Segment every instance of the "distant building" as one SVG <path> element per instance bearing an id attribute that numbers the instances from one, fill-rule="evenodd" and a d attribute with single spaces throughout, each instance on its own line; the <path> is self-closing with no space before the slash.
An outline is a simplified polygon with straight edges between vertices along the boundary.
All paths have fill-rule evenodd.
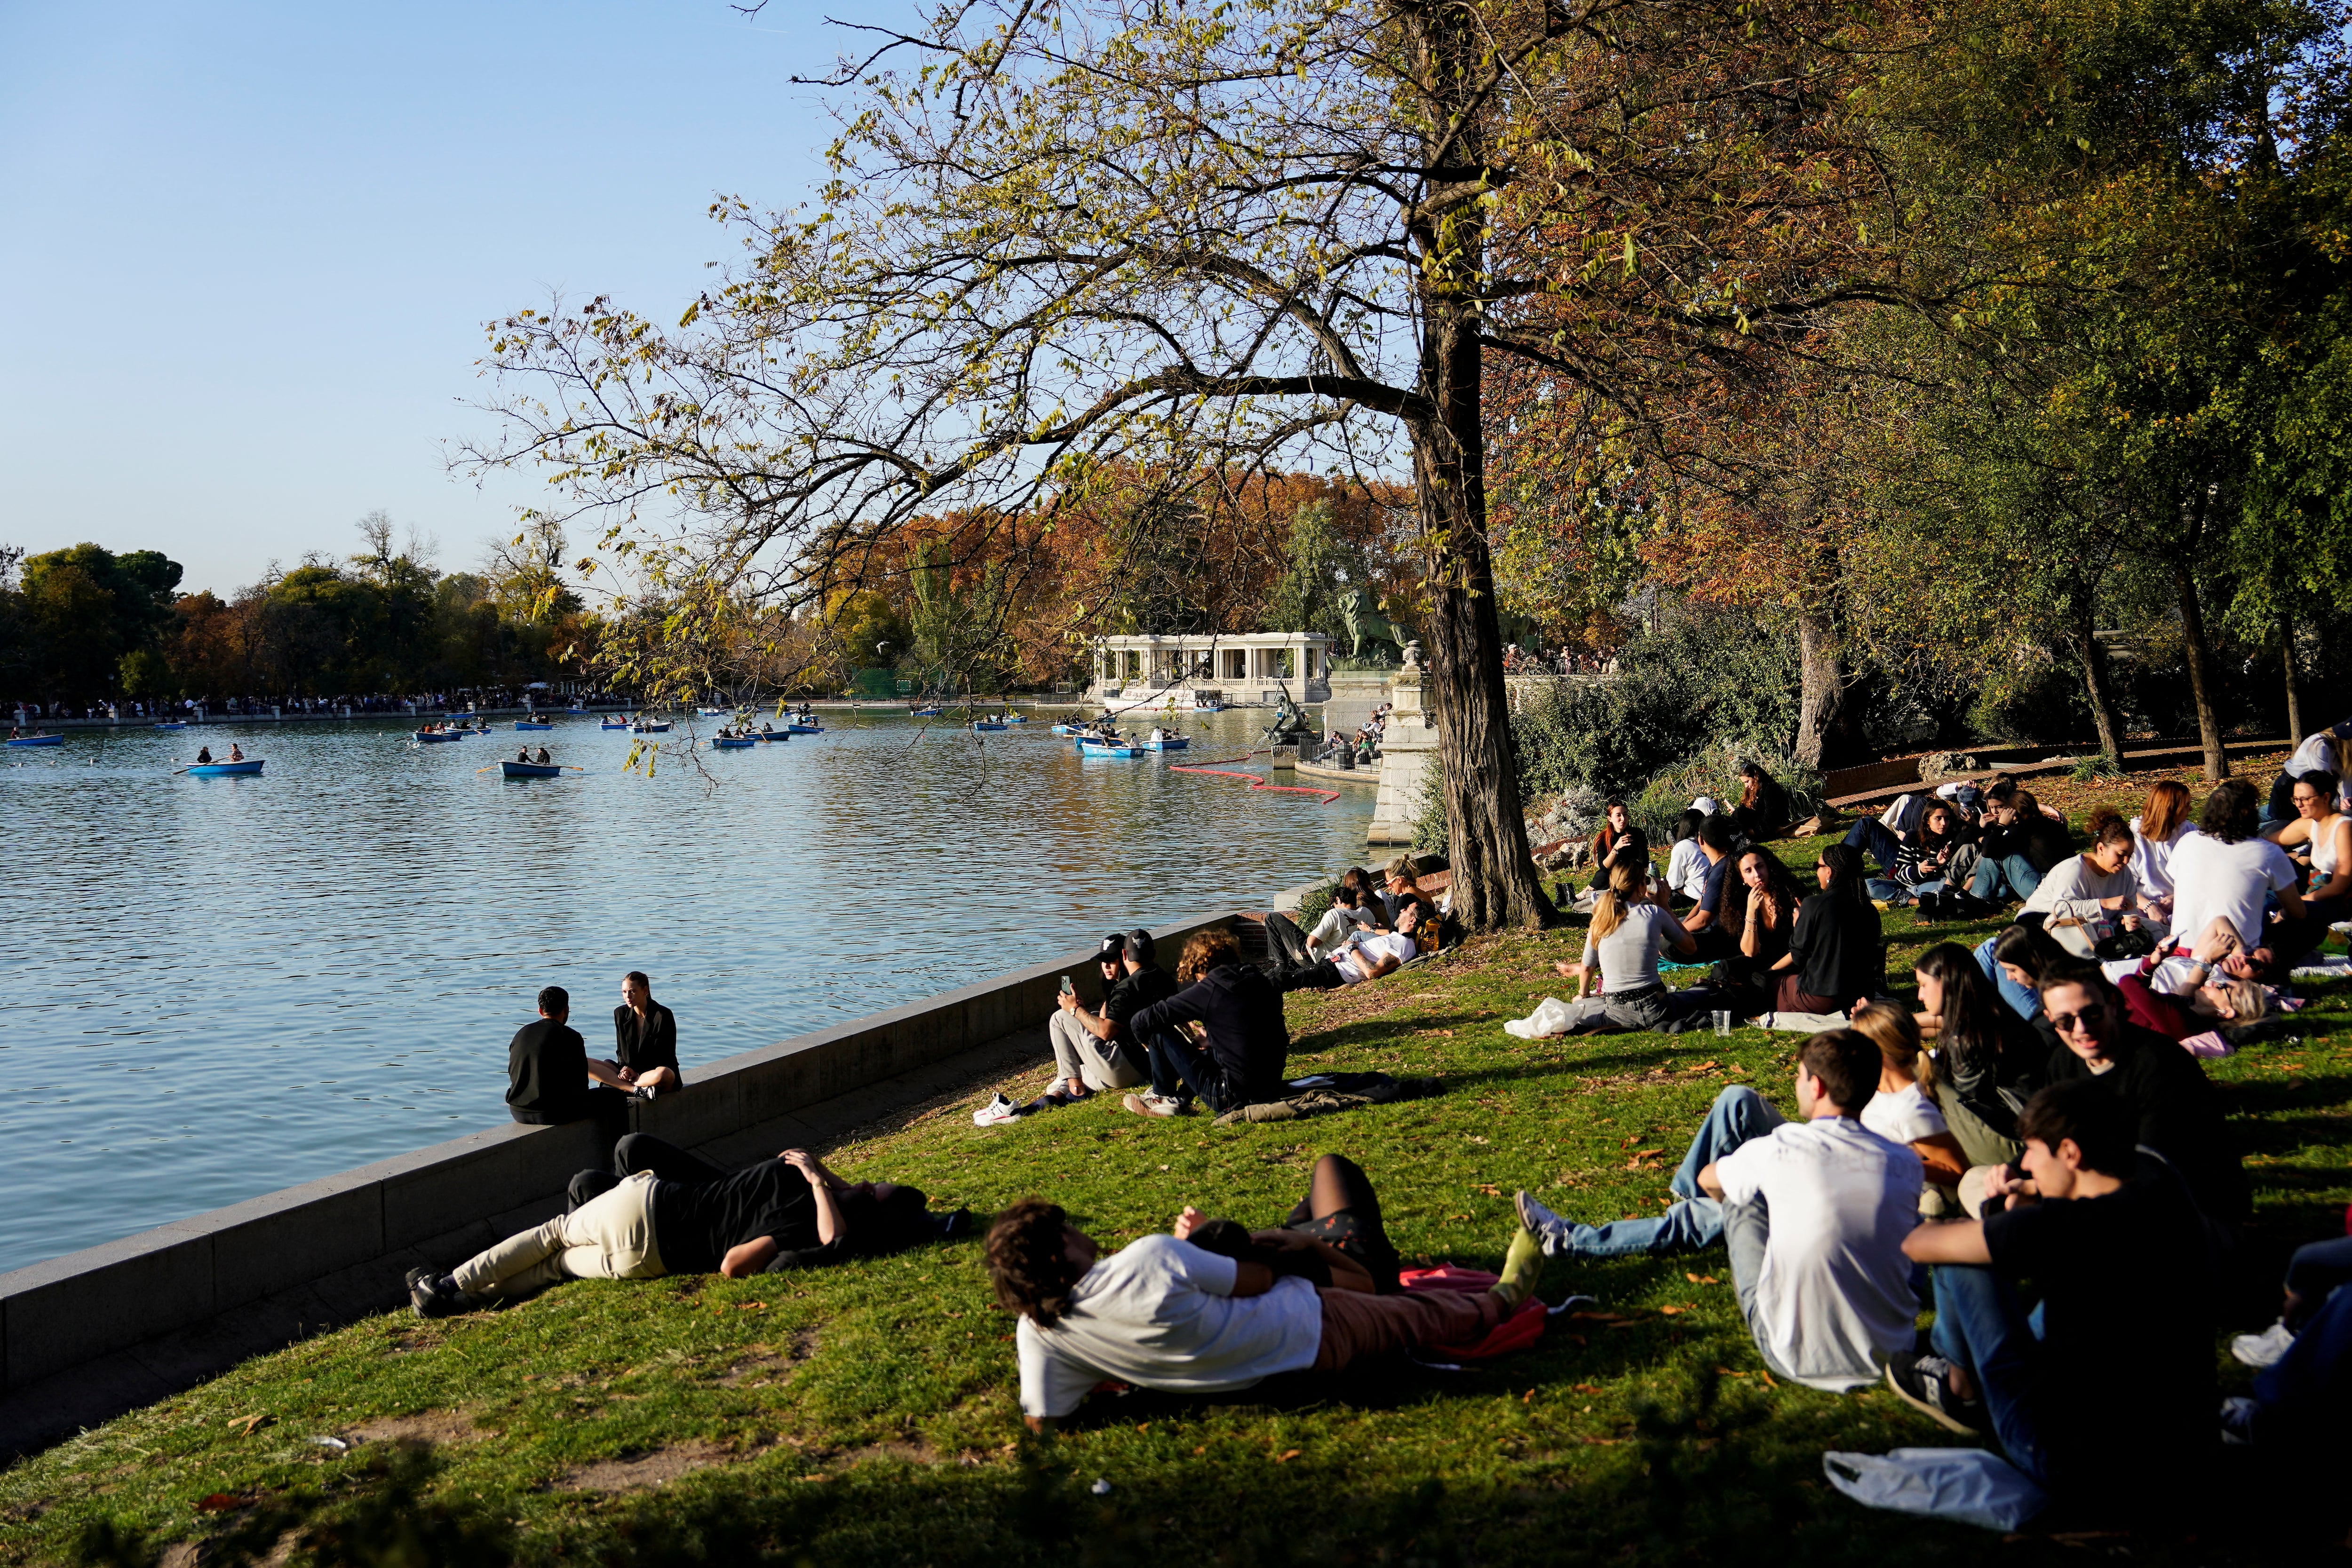
<path id="1" fill-rule="evenodd" d="M 1293 702 L 1318 705 L 1329 699 L 1328 638 L 1318 632 L 1256 632 L 1230 634 L 1104 636 L 1093 640 L 1092 678 L 1086 694 L 1090 700 L 1133 702 L 1174 695 L 1181 699 L 1220 700 L 1232 705 L 1274 705 L 1286 690 Z"/>

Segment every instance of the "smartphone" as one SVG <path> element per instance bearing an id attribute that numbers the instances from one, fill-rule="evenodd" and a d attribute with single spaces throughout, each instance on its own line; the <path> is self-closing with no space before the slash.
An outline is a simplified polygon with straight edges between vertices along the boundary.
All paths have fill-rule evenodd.
<path id="1" fill-rule="evenodd" d="M 1069 976 L 1066 974 L 1060 977 L 1060 993 L 1066 995 L 1071 995 L 1075 994 L 1074 983 Z"/>

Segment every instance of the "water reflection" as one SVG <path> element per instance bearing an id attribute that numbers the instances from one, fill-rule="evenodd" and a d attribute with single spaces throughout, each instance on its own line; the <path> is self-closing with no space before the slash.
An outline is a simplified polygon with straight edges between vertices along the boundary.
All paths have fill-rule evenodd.
<path id="1" fill-rule="evenodd" d="M 1168 771 L 1161 761 L 1082 760 L 1039 722 L 987 737 L 876 716 L 833 720 L 834 733 L 705 758 L 717 789 L 673 761 L 647 779 L 619 771 L 630 737 L 574 718 L 530 741 L 589 771 L 554 780 L 501 780 L 494 765 L 519 743 L 512 732 L 416 749 L 387 722 L 263 727 L 234 736 L 268 765 L 261 779 L 194 779 L 168 772 L 203 744 L 226 751 L 222 730 L 75 736 L 58 749 L 0 754 L 0 820 L 16 867 L 0 894 L 7 941 L 0 951 L 0 1175 L 20 1197 L 0 1247 L 8 1269 L 499 1122 L 506 1043 L 543 984 L 566 986 L 590 1048 L 608 1052 L 621 974 L 642 967 L 679 1018 L 681 1058 L 692 1065 L 1086 946 L 1106 930 L 1250 902 L 1361 855 L 1372 791 L 1352 789 L 1334 806 Z M 1238 712 L 1186 720 L 1198 762 L 1245 751 L 1263 719 Z"/>

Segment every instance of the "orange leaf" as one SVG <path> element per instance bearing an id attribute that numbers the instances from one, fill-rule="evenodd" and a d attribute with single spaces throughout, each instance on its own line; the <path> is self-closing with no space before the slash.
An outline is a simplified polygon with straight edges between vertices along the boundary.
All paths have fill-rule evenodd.
<path id="1" fill-rule="evenodd" d="M 1274 1462 L 1284 1463 L 1299 1456 L 1302 1450 L 1294 1448 L 1274 1456 Z"/>
<path id="2" fill-rule="evenodd" d="M 199 1512 L 220 1512 L 234 1510 L 242 1506 L 241 1500 L 231 1494 L 216 1492 L 201 1499 L 195 1506 Z"/>

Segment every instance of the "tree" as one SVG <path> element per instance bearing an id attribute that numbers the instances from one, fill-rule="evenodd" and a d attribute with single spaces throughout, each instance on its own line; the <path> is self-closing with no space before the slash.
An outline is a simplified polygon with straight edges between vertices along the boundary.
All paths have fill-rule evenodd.
<path id="1" fill-rule="evenodd" d="M 24 604 L 35 648 L 36 685 L 68 697 L 88 699 L 115 694 L 124 657 L 139 649 L 152 647 L 171 622 L 173 595 L 183 569 L 159 552 L 144 550 L 118 555 L 96 544 L 88 543 L 26 558 L 22 566 Z"/>
<path id="2" fill-rule="evenodd" d="M 722 204 L 751 247 L 746 269 L 668 330 L 600 298 L 578 312 L 524 310 L 492 330 L 508 435 L 473 461 L 551 463 L 572 509 L 603 513 L 614 548 L 663 557 L 662 571 L 726 583 L 748 602 L 818 601 L 863 579 L 878 542 L 949 501 L 1028 529 L 1084 503 L 1112 465 L 1240 474 L 1307 465 L 1378 479 L 1409 468 L 1417 508 L 1418 603 L 1405 610 L 1430 645 L 1457 914 L 1473 929 L 1542 921 L 1550 912 L 1527 850 L 1486 530 L 1485 380 L 1491 355 L 1547 366 L 1634 422 L 1647 343 L 1674 340 L 1686 364 L 1843 287 L 1811 276 L 1797 301 L 1707 267 L 1704 246 L 1675 240 L 1697 218 L 1711 234 L 1752 214 L 1712 214 L 1692 121 L 1712 111 L 1671 89 L 1682 115 L 1648 117 L 1649 83 L 1626 83 L 1621 63 L 1738 53 L 1759 26 L 1755 11 L 1701 0 L 1253 0 L 1208 11 L 1097 0 L 951 5 L 836 79 L 858 84 L 817 213 L 761 216 L 742 203 Z M 1659 221 L 1602 222 L 1594 151 L 1638 140 L 1678 201 Z M 1509 314 L 1512 301 L 1600 290 L 1610 307 L 1577 335 Z M 1537 242 L 1563 207 L 1586 219 L 1573 249 Z M 1786 95 L 1780 64 L 1742 86 L 1756 101 Z M 672 533 L 639 509 L 676 503 L 686 515 Z M 1675 246 L 1675 265 L 1640 266 L 1652 244 Z"/>

